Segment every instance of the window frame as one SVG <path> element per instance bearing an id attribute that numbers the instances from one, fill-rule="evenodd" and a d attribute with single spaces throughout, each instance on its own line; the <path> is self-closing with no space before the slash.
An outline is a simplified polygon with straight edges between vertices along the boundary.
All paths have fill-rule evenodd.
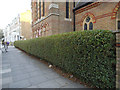
<path id="1" fill-rule="evenodd" d="M 70 4 L 69 0 L 66 0 L 66 18 L 69 19 L 70 17 L 70 12 L 69 8 L 70 8 L 69 4 Z"/>
<path id="2" fill-rule="evenodd" d="M 89 25 L 89 30 L 93 30 L 93 26 L 93 22 L 90 22 Z M 90 26 L 91 24 L 92 26 L 92 27 Z"/>
<path id="3" fill-rule="evenodd" d="M 88 28 L 87 29 L 87 25 L 88 24 L 84 23 L 84 30 L 87 30 Z"/>
<path id="4" fill-rule="evenodd" d="M 39 2 L 39 20 L 41 17 L 41 0 Z"/>
<path id="5" fill-rule="evenodd" d="M 43 16 L 45 16 L 45 4 L 44 0 L 43 1 Z"/>
<path id="6" fill-rule="evenodd" d="M 83 30 L 85 30 L 85 26 L 84 28 L 85 22 L 87 25 L 87 30 L 93 30 L 94 28 L 94 26 L 92 18 L 90 16 L 86 16 L 86 17 L 83 22 Z M 92 23 L 92 29 L 90 29 L 90 23 Z M 87 19 L 89 17 L 90 19 L 87 23 Z"/>
<path id="7" fill-rule="evenodd" d="M 38 2 L 36 2 L 36 21 L 38 18 Z"/>

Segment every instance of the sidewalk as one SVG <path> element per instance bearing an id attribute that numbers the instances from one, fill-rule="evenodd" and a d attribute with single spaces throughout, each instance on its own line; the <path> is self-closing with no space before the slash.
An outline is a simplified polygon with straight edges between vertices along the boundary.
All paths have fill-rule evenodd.
<path id="1" fill-rule="evenodd" d="M 48 67 L 42 63 L 38 60 L 27 55 L 21 51 L 13 47 L 9 47 L 8 52 L 2 54 L 2 87 L 5 88 L 85 88 L 84 86 L 79 84 L 80 83 L 73 82 L 63 77 L 58 74 L 52 69 Z"/>

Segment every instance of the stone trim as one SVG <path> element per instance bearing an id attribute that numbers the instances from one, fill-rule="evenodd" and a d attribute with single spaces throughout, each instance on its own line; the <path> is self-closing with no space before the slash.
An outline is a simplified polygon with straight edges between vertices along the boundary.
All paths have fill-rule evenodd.
<path id="1" fill-rule="evenodd" d="M 52 15 L 59 16 L 59 14 L 55 13 L 51 13 L 47 16 L 46 17 L 42 17 L 42 18 L 37 20 L 32 26 L 32 27 L 42 21 L 46 19 Z"/>
<path id="2" fill-rule="evenodd" d="M 120 31 L 118 30 L 114 31 L 116 30 L 111 30 L 112 32 L 116 34 L 116 33 L 120 33 Z"/>
<path id="3" fill-rule="evenodd" d="M 112 15 L 111 11 L 110 13 L 103 14 L 95 17 L 97 18 L 95 19 L 99 19 L 107 17 L 112 16 Z"/>
<path id="4" fill-rule="evenodd" d="M 93 23 L 96 23 L 97 19 L 99 19 L 112 16 L 112 12 L 111 12 L 97 16 L 96 17 L 93 13 L 89 12 L 85 14 L 84 15 L 81 19 L 80 21 L 76 22 L 76 25 L 79 24 L 82 26 L 83 24 L 83 22 L 86 17 L 87 16 L 88 16 L 92 17 L 93 21 Z"/>
<path id="5" fill-rule="evenodd" d="M 96 18 L 94 14 L 90 12 L 86 12 L 88 13 L 85 13 L 82 17 L 80 21 L 80 25 L 83 26 L 84 21 L 87 16 L 89 16 L 92 20 L 93 23 L 96 23 Z"/>
<path id="6" fill-rule="evenodd" d="M 72 19 L 70 18 L 64 18 L 65 21 L 72 21 Z"/>
<path id="7" fill-rule="evenodd" d="M 79 14 L 80 13 L 88 10 L 98 6 L 102 3 L 98 2 L 94 2 L 96 3 L 93 3 L 82 8 L 77 10 L 76 12 L 75 10 L 75 15 Z"/>
<path id="8" fill-rule="evenodd" d="M 112 14 L 111 19 L 115 19 L 116 18 L 116 14 L 120 6 L 120 0 L 119 2 L 115 7 L 113 10 Z"/>
<path id="9" fill-rule="evenodd" d="M 53 3 L 49 5 L 49 11 L 52 7 L 53 8 L 59 9 L 59 8 L 58 4 Z"/>

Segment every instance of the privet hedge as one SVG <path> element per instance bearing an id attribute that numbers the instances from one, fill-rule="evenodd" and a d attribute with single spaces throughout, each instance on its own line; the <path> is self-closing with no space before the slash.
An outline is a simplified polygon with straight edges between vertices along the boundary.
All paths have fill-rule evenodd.
<path id="1" fill-rule="evenodd" d="M 65 71 L 71 73 L 82 81 L 82 82 L 87 83 L 92 86 L 95 87 L 106 88 L 104 87 L 114 88 L 115 86 L 115 77 L 116 71 L 115 67 L 116 63 L 115 54 L 115 45 L 114 47 L 115 41 L 115 36 L 111 31 L 105 30 L 95 30 L 91 31 L 85 31 L 73 32 L 56 35 L 45 37 L 28 40 L 23 41 L 19 41 L 15 42 L 15 46 L 23 50 L 28 53 L 38 57 L 52 63 L 54 65 L 55 65 Z"/>

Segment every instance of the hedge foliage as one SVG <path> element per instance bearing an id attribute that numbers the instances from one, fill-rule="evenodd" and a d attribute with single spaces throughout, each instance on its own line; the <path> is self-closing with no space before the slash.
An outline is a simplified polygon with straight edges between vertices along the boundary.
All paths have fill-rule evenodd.
<path id="1" fill-rule="evenodd" d="M 47 61 L 67 72 L 71 73 L 82 81 L 82 82 L 87 83 L 94 87 L 107 88 L 107 87 L 111 88 L 115 88 L 115 83 L 116 67 L 115 45 L 114 47 L 115 41 L 115 36 L 111 31 L 105 30 L 96 30 L 92 31 L 85 31 L 73 32 L 56 35 L 45 37 L 28 40 L 23 41 L 19 41 L 15 42 L 15 46 L 23 50 L 28 53 L 38 57 Z"/>

